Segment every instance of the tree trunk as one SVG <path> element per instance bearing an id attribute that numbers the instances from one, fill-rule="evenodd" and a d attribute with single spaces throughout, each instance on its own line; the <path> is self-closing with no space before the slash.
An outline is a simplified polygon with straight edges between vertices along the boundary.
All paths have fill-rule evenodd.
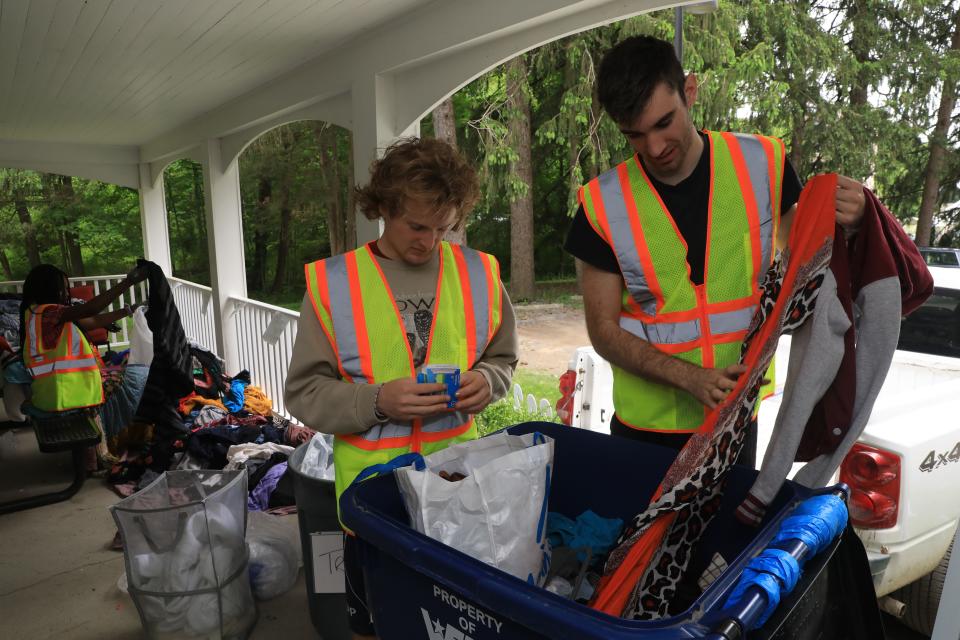
<path id="1" fill-rule="evenodd" d="M 64 241 L 67 251 L 67 269 L 72 276 L 86 276 L 78 234 L 74 229 L 70 228 L 64 231 Z M 70 211 L 74 218 L 79 217 L 76 209 L 77 199 L 71 176 L 58 176 L 58 184 L 59 194 L 65 207 Z"/>
<path id="2" fill-rule="evenodd" d="M 867 105 L 869 82 L 869 73 L 864 65 L 869 61 L 870 37 L 869 30 L 876 20 L 869 10 L 867 0 L 854 0 L 848 8 L 847 14 L 852 24 L 853 29 L 849 47 L 858 64 L 858 70 L 854 77 L 850 92 L 850 105 L 857 108 Z"/>
<path id="3" fill-rule="evenodd" d="M 435 137 L 449 144 L 454 148 L 458 148 L 456 129 L 456 122 L 455 111 L 452 96 L 449 96 L 433 110 L 432 115 Z M 451 229 L 444 235 L 444 240 L 456 244 L 467 245 L 466 230 L 466 221 L 461 229 Z"/>
<path id="4" fill-rule="evenodd" d="M 165 194 L 165 202 L 168 213 L 167 218 L 171 243 L 170 250 L 171 274 L 175 275 L 179 273 L 176 261 L 177 253 L 175 249 L 181 236 L 180 231 L 181 226 L 179 223 L 180 216 L 176 207 L 176 202 L 173 196 L 171 184 L 171 180 L 165 176 L 163 183 Z"/>
<path id="5" fill-rule="evenodd" d="M 944 79 L 936 126 L 930 138 L 930 151 L 924 173 L 924 180 L 915 241 L 918 246 L 927 246 L 931 244 L 932 219 L 938 204 L 941 176 L 946 154 L 946 141 L 951 122 L 951 116 L 956 102 L 957 80 L 952 74 L 946 73 Z M 954 17 L 954 30 L 949 49 L 954 52 L 960 50 L 960 11 Z"/>
<path id="6" fill-rule="evenodd" d="M 58 235 L 58 243 L 60 251 L 61 263 L 63 269 L 69 273 L 70 269 L 69 260 L 69 256 L 66 243 L 65 232 L 61 231 Z"/>
<path id="7" fill-rule="evenodd" d="M 194 256 L 206 256 L 208 252 L 206 241 L 206 231 L 205 208 L 203 189 L 203 176 L 201 164 L 196 163 L 191 164 L 193 183 L 194 206 L 193 217 L 196 230 L 194 236 L 191 240 L 194 248 Z M 191 265 L 191 268 L 198 269 L 208 265 L 208 260 Z"/>
<path id="8" fill-rule="evenodd" d="M 266 261 L 267 257 L 266 234 L 263 228 L 262 219 L 254 222 L 253 233 L 254 252 L 252 270 L 252 289 L 259 291 L 264 291 L 266 277 Z M 264 215 L 270 205 L 272 190 L 272 184 L 269 177 L 260 177 L 258 185 L 258 207 Z"/>
<path id="9" fill-rule="evenodd" d="M 32 268 L 40 264 L 41 260 L 39 248 L 36 235 L 36 231 L 26 201 L 21 194 L 16 194 L 15 199 L 14 206 L 24 233 L 24 240 L 27 260 Z"/>
<path id="10" fill-rule="evenodd" d="M 11 266 L 8 257 L 6 256 L 5 249 L 0 248 L 0 267 L 2 267 L 4 274 L 6 280 L 13 280 L 14 278 Z"/>
<path id="11" fill-rule="evenodd" d="M 278 238 L 276 269 L 272 289 L 275 293 L 283 290 L 286 284 L 286 278 L 287 260 L 290 247 L 290 226 L 292 215 L 292 210 L 289 203 L 290 199 L 289 194 L 286 189 L 286 185 L 283 185 L 284 192 L 281 197 L 280 210 L 280 222 Z"/>
<path id="12" fill-rule="evenodd" d="M 531 153 L 531 121 L 529 97 L 526 91 L 526 66 L 523 56 L 518 56 L 506 64 L 508 121 L 510 146 L 517 154 L 516 159 L 510 162 L 510 175 L 519 188 L 511 199 L 511 252 L 510 283 L 511 295 L 518 300 L 531 298 L 535 295 L 533 206 L 532 195 L 533 183 Z"/>
<path id="13" fill-rule="evenodd" d="M 325 198 L 325 209 L 329 244 L 331 256 L 343 253 L 346 245 L 345 225 L 341 178 L 339 170 L 339 158 L 336 132 L 331 126 L 320 124 L 316 130 L 319 152 L 320 175 L 323 182 L 323 190 Z"/>

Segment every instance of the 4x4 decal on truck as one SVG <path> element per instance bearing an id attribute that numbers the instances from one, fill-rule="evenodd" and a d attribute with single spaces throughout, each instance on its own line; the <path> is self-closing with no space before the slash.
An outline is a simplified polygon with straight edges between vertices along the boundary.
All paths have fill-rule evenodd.
<path id="1" fill-rule="evenodd" d="M 953 448 L 949 453 L 938 453 L 934 450 L 930 451 L 919 467 L 922 472 L 930 472 L 949 463 L 953 463 L 960 462 L 960 442 L 957 442 Z"/>

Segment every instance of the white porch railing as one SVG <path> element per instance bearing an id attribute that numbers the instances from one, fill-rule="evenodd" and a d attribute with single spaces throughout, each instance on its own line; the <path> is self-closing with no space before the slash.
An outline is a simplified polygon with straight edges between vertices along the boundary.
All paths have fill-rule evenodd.
<path id="1" fill-rule="evenodd" d="M 177 309 L 180 315 L 185 334 L 203 347 L 215 353 L 221 353 L 217 346 L 212 299 L 212 288 L 175 277 L 167 277 L 169 282 Z"/>
<path id="2" fill-rule="evenodd" d="M 126 275 L 111 275 L 69 278 L 71 287 L 82 286 L 91 286 L 95 296 L 119 283 Z M 140 284 L 124 292 L 115 302 L 108 306 L 107 311 L 111 311 L 122 308 L 126 304 L 134 304 L 146 301 L 147 290 L 145 282 Z M 121 329 L 118 333 L 109 334 L 111 346 L 122 348 L 129 345 L 129 328 L 127 322 L 118 322 Z M 23 280 L 0 282 L 0 292 L 15 293 L 22 293 Z"/>
<path id="3" fill-rule="evenodd" d="M 296 337 L 300 314 L 284 308 L 245 298 L 230 298 L 232 316 L 239 342 L 239 354 L 241 365 L 250 371 L 252 384 L 261 388 L 273 402 L 274 412 L 292 419 L 285 406 L 283 396 L 284 387 Z"/>

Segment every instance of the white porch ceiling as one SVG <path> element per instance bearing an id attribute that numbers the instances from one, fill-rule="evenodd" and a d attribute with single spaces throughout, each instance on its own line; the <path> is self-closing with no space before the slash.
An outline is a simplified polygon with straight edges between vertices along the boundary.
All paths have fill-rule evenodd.
<path id="1" fill-rule="evenodd" d="M 365 154 L 415 122 L 435 104 L 474 77 L 521 52 L 566 35 L 636 14 L 676 5 L 716 5 L 716 0 L 321 0 L 0 0 L 0 166 L 26 168 L 99 179 L 135 187 L 142 181 L 137 164 L 147 164 L 153 180 L 168 161 L 198 152 L 206 139 L 220 139 L 227 164 L 250 141 L 268 128 L 297 119 L 316 118 L 351 127 Z"/>
<path id="2" fill-rule="evenodd" d="M 429 1 L 411 0 L 0 0 L 0 139 L 127 145 L 138 145 L 226 103 L 318 56 Z"/>

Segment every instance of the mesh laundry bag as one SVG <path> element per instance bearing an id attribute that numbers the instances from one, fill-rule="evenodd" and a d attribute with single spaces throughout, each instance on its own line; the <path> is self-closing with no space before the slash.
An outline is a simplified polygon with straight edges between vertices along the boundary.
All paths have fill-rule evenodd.
<path id="1" fill-rule="evenodd" d="M 257 613 L 247 573 L 248 556 L 245 541 L 247 485 L 247 475 L 244 470 L 228 471 L 168 471 L 144 489 L 110 507 L 122 536 L 128 586 L 148 638 L 189 638 L 220 639 L 245 638 L 257 620 Z"/>

